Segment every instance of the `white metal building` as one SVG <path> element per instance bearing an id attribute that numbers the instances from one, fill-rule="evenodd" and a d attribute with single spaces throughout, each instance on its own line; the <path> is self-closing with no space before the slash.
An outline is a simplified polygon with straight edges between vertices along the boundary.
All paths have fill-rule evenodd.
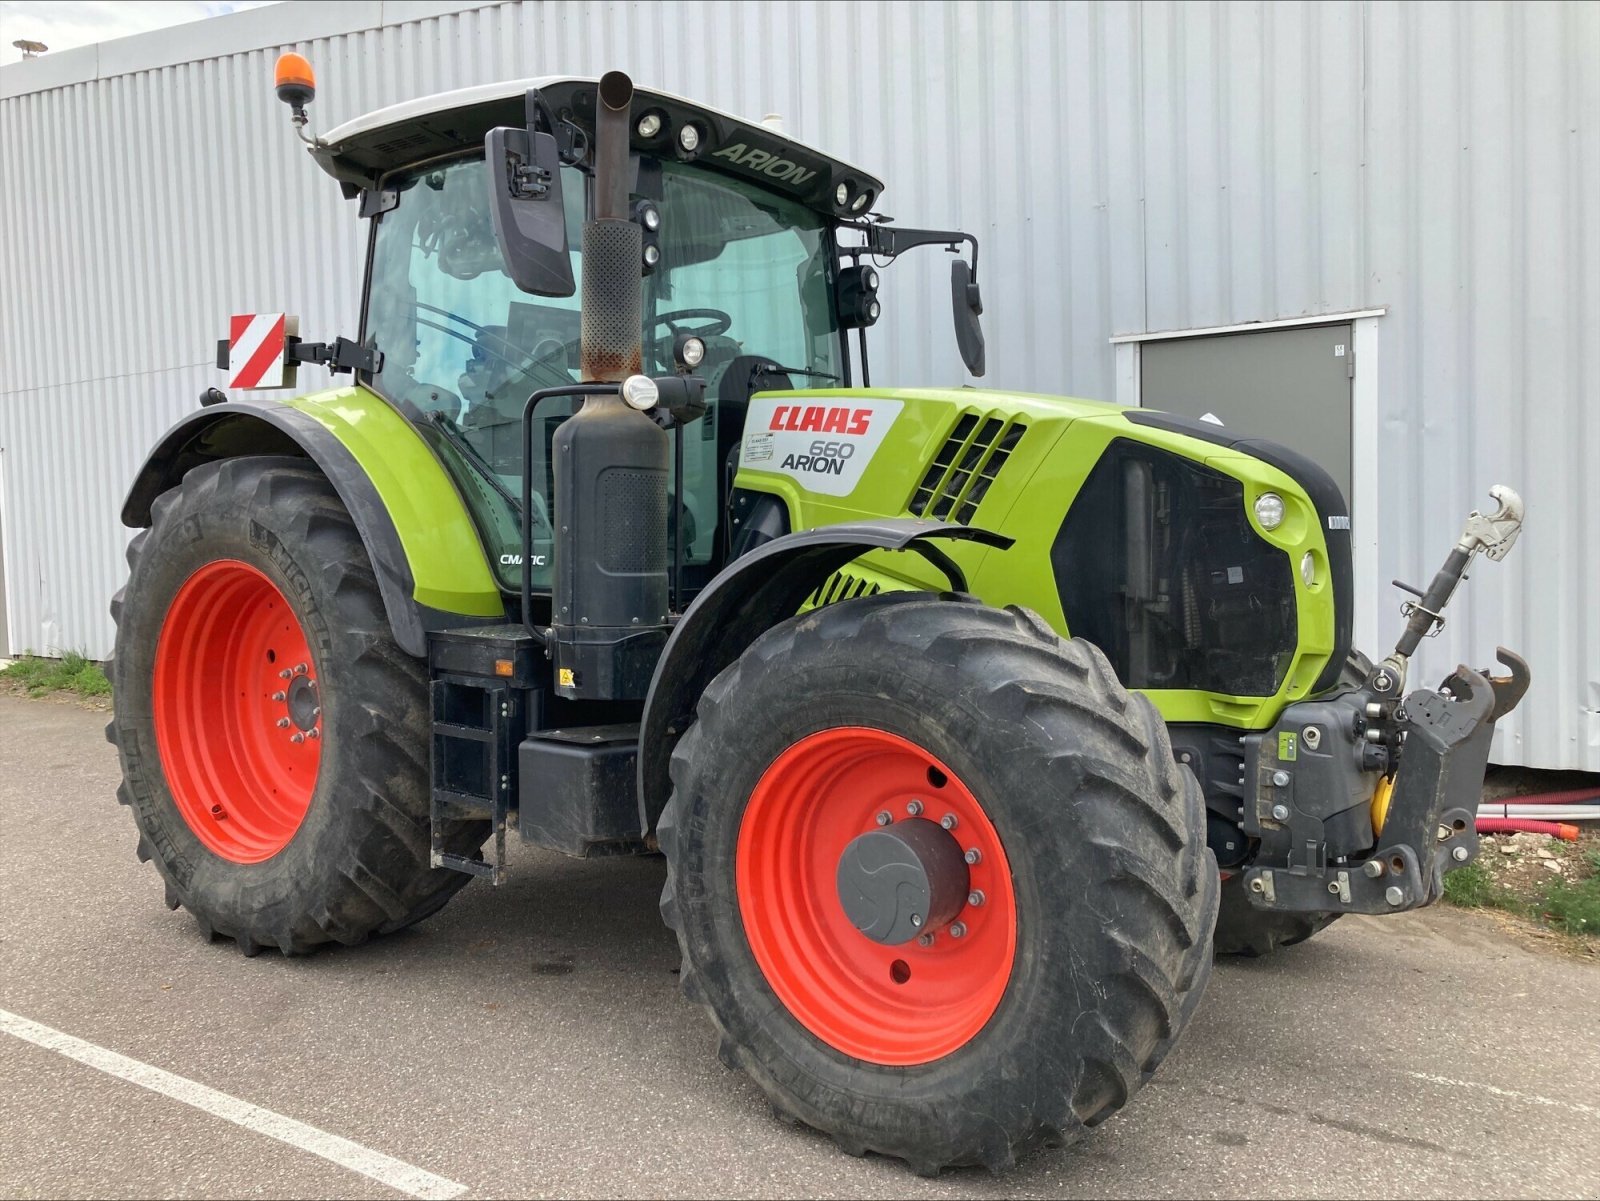
<path id="1" fill-rule="evenodd" d="M 881 208 L 917 225 L 960 226 L 981 237 L 991 384 L 1141 403 L 1180 404 L 1172 380 L 1263 396 L 1288 429 L 1334 426 L 1336 470 L 1351 482 L 1359 586 L 1358 645 L 1386 650 L 1398 626 L 1392 577 L 1425 582 L 1491 483 L 1514 484 L 1528 500 L 1527 532 L 1505 564 L 1480 566 L 1419 666 L 1432 679 L 1461 659 L 1482 666 L 1498 641 L 1525 653 L 1535 672 L 1533 692 L 1497 735 L 1496 761 L 1600 771 L 1600 4 L 1575 2 L 1301 3 L 669 2 L 291 2 L 0 68 L 0 548 L 4 585 L 2 651 L 109 650 L 107 599 L 122 579 L 120 499 L 145 448 L 219 378 L 211 359 L 229 312 L 290 310 L 314 339 L 355 333 L 363 228 L 295 139 L 271 86 L 274 56 L 294 47 L 318 67 L 317 128 L 416 95 L 504 78 L 625 68 L 640 82 L 747 115 L 781 114 L 787 132 L 880 173 L 890 184 Z M 961 382 L 940 255 L 925 251 L 890 271 L 873 358 L 877 379 L 907 384 Z M 1273 332 L 1284 321 L 1321 328 L 1343 362 L 1313 403 L 1279 370 L 1299 352 Z M 1239 326 L 1250 331 L 1225 345 L 1192 338 Z"/>

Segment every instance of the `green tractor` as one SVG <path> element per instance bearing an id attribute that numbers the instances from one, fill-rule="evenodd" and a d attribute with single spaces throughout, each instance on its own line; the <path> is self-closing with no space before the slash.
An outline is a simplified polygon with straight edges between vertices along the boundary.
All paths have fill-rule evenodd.
<path id="1" fill-rule="evenodd" d="M 115 741 L 139 848 L 206 936 L 291 955 L 401 929 L 433 913 L 474 876 L 501 881 L 508 833 L 569 856 L 665 855 L 662 914 L 681 944 L 683 993 L 710 1012 L 724 1062 L 749 1074 L 780 1113 L 828 1133 L 846 1152 L 896 1155 L 924 1174 L 964 1163 L 1000 1170 L 1033 1145 L 1067 1142 L 1129 1101 L 1196 1011 L 1216 952 L 1260 954 L 1307 937 L 1343 913 L 1400 913 L 1438 900 L 1445 869 L 1474 857 L 1476 802 L 1494 723 L 1526 690 L 1527 666 L 1503 650 L 1504 677 L 1460 667 L 1440 688 L 1406 691 L 1407 664 L 1476 554 L 1503 557 L 1520 529 L 1521 500 L 1502 488 L 1412 603 L 1396 651 L 1375 665 L 1351 648 L 1353 589 L 1348 509 L 1328 474 L 1297 453 L 1209 424 L 1087 401 L 971 389 L 890 389 L 872 384 L 867 354 L 881 267 L 917 245 L 950 248 L 956 341 L 972 373 L 983 371 L 976 240 L 958 231 L 911 230 L 877 214 L 880 180 L 766 128 L 611 75 L 486 86 L 404 103 L 310 137 L 310 67 L 288 55 L 277 80 L 303 138 L 370 225 L 359 337 L 311 344 L 285 326 L 223 344 L 223 359 L 325 364 L 350 383 L 292 399 L 230 400 L 215 388 L 155 446 L 126 499 L 131 579 L 115 600 Z"/>

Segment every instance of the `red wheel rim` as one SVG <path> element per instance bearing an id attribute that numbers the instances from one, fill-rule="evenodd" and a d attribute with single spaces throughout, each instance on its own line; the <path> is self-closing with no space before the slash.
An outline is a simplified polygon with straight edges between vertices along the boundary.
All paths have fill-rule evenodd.
<path id="1" fill-rule="evenodd" d="M 291 841 L 308 810 L 319 772 L 322 727 L 316 668 L 305 633 L 282 591 L 259 569 L 238 560 L 217 560 L 199 569 L 183 583 L 169 608 L 157 642 L 153 687 L 154 726 L 164 773 L 180 814 L 204 846 L 222 858 L 240 864 L 270 859 Z"/>
<path id="2" fill-rule="evenodd" d="M 1016 952 L 1016 905 L 1010 870 L 999 836 L 980 803 L 946 765 L 911 741 L 876 729 L 846 727 L 819 732 L 794 743 L 768 767 L 750 797 L 741 822 L 736 851 L 736 886 L 741 918 L 754 956 L 774 992 L 801 1025 L 835 1050 L 867 1062 L 901 1066 L 925 1063 L 954 1052 L 979 1034 L 1006 992 Z M 982 893 L 981 904 L 968 904 L 953 922 L 900 945 L 884 945 L 865 936 L 850 921 L 838 896 L 836 877 L 840 858 L 850 841 L 879 827 L 882 812 L 896 821 L 956 819 L 952 835 L 969 851 L 970 889 Z M 965 928 L 961 937 L 951 936 L 956 921 Z"/>

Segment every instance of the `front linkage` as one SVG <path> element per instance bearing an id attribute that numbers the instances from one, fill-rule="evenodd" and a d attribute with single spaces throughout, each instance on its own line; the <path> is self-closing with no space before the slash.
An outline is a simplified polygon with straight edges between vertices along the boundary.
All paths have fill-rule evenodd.
<path id="1" fill-rule="evenodd" d="M 1442 629 L 1444 608 L 1477 553 L 1497 561 L 1505 557 L 1521 530 L 1524 503 L 1512 489 L 1497 485 L 1491 492 L 1499 507 L 1488 516 L 1473 512 L 1459 541 L 1426 591 L 1399 584 L 1419 598 L 1403 607 L 1408 623 L 1393 653 L 1349 691 L 1289 706 L 1273 729 L 1245 737 L 1243 828 L 1260 846 L 1244 877 L 1250 900 L 1259 908 L 1290 912 L 1390 913 L 1430 905 L 1442 896 L 1444 871 L 1470 861 L 1477 854 L 1476 811 L 1495 722 L 1518 704 L 1530 683 L 1527 663 L 1503 647 L 1496 656 L 1510 674 L 1499 676 L 1461 666 L 1437 689 L 1418 689 L 1403 697 L 1407 665 L 1421 639 Z"/>

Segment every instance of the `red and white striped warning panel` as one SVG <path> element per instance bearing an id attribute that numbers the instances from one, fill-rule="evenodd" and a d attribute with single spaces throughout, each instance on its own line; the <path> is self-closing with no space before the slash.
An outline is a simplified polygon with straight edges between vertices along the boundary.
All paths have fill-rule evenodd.
<path id="1" fill-rule="evenodd" d="M 287 337 L 295 333 L 295 320 L 282 313 L 234 315 L 230 317 L 227 364 L 230 387 L 242 389 L 274 389 L 294 386 L 295 364 L 287 359 Z"/>

